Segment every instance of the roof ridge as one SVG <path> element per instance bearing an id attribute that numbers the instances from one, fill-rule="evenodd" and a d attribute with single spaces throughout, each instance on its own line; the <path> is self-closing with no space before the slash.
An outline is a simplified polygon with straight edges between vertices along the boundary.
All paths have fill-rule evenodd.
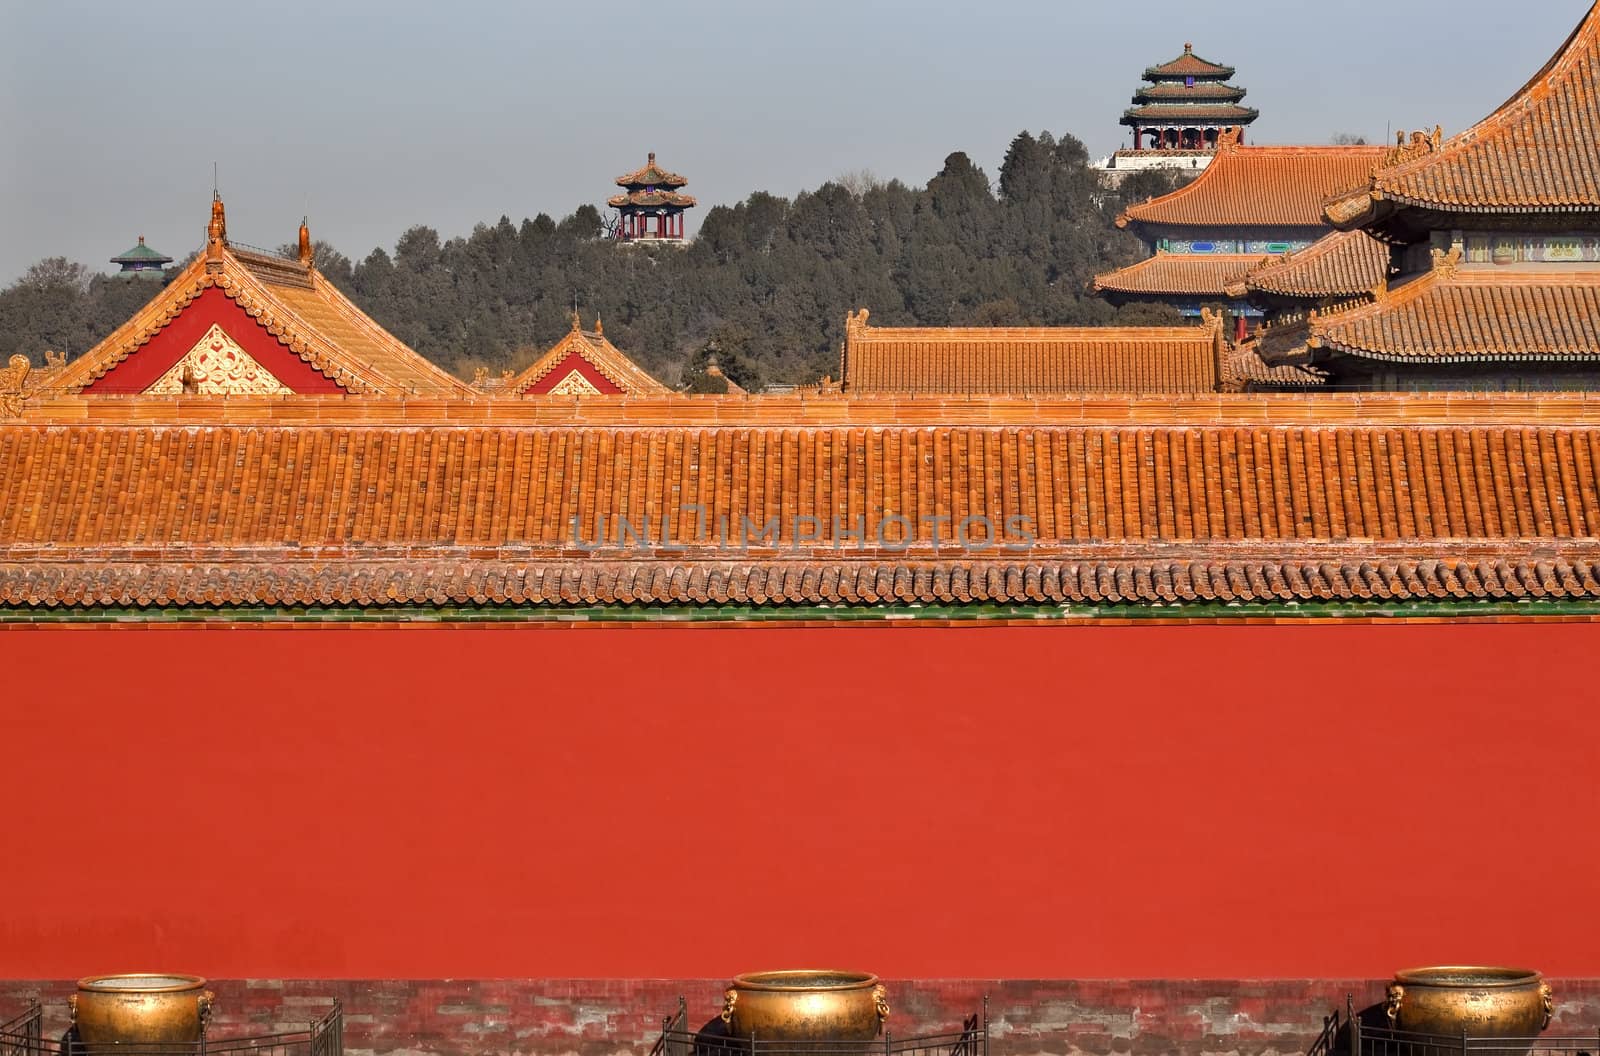
<path id="1" fill-rule="evenodd" d="M 430 375 L 444 387 L 456 389 L 459 395 L 468 396 L 473 394 L 468 385 L 400 340 L 359 307 L 322 273 L 313 266 L 308 266 L 314 292 L 328 300 L 333 308 L 351 324 L 365 331 L 376 339 L 392 353 L 404 357 L 423 373 Z M 408 388 L 412 388 L 403 378 L 389 378 L 393 383 Z M 365 364 L 381 374 L 388 375 L 381 365 Z"/>
<path id="2" fill-rule="evenodd" d="M 1110 340 L 1134 337 L 1150 337 L 1154 339 L 1192 340 L 1204 330 L 1193 326 L 1146 327 L 1135 326 L 1107 327 L 1082 326 L 1078 327 L 886 327 L 870 326 L 851 335 L 857 340 L 874 341 L 924 339 L 941 337 L 969 339 L 976 335 L 991 336 L 996 340 L 1024 337 L 1079 338 L 1086 340 Z"/>

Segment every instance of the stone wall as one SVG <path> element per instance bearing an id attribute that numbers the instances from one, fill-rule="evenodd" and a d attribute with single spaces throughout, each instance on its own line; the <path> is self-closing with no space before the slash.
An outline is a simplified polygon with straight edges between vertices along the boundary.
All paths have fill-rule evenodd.
<path id="1" fill-rule="evenodd" d="M 501 1054 L 520 1056 L 644 1056 L 681 994 L 688 999 L 692 1025 L 699 1026 L 718 1011 L 723 982 L 716 980 L 373 980 L 351 981 L 220 980 L 212 984 L 218 996 L 212 1036 L 231 1037 L 302 1029 L 338 999 L 345 1009 L 345 1049 L 350 1055 Z M 1198 981 L 1042 981 L 888 981 L 894 1031 L 921 1033 L 953 1029 L 989 996 L 992 1056 L 1157 1056 L 1274 1056 L 1304 1053 L 1322 1029 L 1323 1017 L 1353 995 L 1359 1008 L 1381 1001 L 1385 984 L 1378 980 Z M 1600 1032 L 1600 979 L 1553 981 L 1559 1005 L 1551 1033 Z M 0 981 L 0 1019 L 22 1011 L 35 996 L 45 1004 L 47 1036 L 65 1030 L 67 982 Z"/>

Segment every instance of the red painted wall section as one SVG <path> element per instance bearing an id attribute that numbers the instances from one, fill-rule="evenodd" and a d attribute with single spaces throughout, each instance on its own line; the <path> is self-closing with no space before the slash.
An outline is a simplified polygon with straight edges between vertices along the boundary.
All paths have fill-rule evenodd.
<path id="1" fill-rule="evenodd" d="M 576 370 L 602 394 L 621 394 L 623 390 L 607 378 L 596 368 L 579 354 L 575 352 L 568 354 L 557 366 L 524 391 L 528 394 L 547 394 Z"/>
<path id="2" fill-rule="evenodd" d="M 0 634 L 10 665 L 0 713 L 0 790 L 8 849 L 0 976 L 43 979 L 142 965 L 193 966 L 221 978 L 721 977 L 756 966 L 842 963 L 901 978 L 1380 978 L 1409 963 L 1522 963 L 1556 976 L 1599 977 L 1599 723 L 1592 670 L 1600 626 L 1574 624 L 1255 627 L 482 628 L 34 630 Z"/>
<path id="3" fill-rule="evenodd" d="M 217 325 L 285 386 L 300 394 L 337 394 L 344 391 L 338 384 L 321 374 L 286 347 L 217 287 L 207 288 L 172 321 L 144 345 L 83 390 L 92 395 L 143 393 L 164 375 L 203 338 L 213 325 Z"/>

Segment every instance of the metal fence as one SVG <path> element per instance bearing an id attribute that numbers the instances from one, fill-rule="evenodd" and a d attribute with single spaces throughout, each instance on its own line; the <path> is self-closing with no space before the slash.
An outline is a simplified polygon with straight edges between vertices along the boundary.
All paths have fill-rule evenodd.
<path id="1" fill-rule="evenodd" d="M 28 1056 L 39 1051 L 42 1043 L 42 1007 L 35 1001 L 23 1014 L 0 1024 L 0 1056 Z"/>
<path id="2" fill-rule="evenodd" d="M 193 1044 L 86 1044 L 70 1032 L 59 1038 L 45 1038 L 42 1029 L 42 1009 L 35 1003 L 24 1014 L 0 1025 L 0 1056 L 343 1056 L 343 1009 L 336 1000 L 329 1012 L 303 1030 L 244 1037 L 212 1037 L 206 1034 Z"/>
<path id="3" fill-rule="evenodd" d="M 989 1056 L 988 998 L 984 998 L 982 1011 L 965 1018 L 959 1030 L 941 1033 L 899 1036 L 886 1031 L 881 1038 L 871 1041 L 781 1041 L 729 1036 L 705 1036 L 690 1027 L 685 1000 L 680 997 L 677 1012 L 664 1018 L 661 1035 L 652 1047 L 650 1056 Z"/>
<path id="4" fill-rule="evenodd" d="M 1372 1022 L 1375 1016 L 1359 1014 L 1348 997 L 1343 1015 L 1337 1010 L 1325 1018 L 1323 1031 L 1308 1051 L 1308 1056 L 1600 1056 L 1600 1030 L 1577 1034 L 1549 1033 L 1523 1038 L 1492 1038 L 1467 1035 L 1436 1035 L 1408 1032 Z"/>

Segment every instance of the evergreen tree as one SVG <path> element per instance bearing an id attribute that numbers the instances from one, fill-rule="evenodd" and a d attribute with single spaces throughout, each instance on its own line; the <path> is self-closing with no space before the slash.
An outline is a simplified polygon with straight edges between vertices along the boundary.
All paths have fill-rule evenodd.
<path id="1" fill-rule="evenodd" d="M 840 178 L 790 200 L 760 191 L 735 204 L 707 209 L 697 239 L 686 247 L 615 244 L 598 209 L 585 205 L 559 221 L 544 213 L 517 223 L 506 215 L 446 241 L 431 226 L 410 226 L 388 252 L 377 248 L 355 264 L 322 242 L 315 245 L 318 267 L 377 321 L 419 352 L 466 378 L 480 365 L 493 373 L 526 365 L 567 330 L 575 303 L 585 318 L 603 317 L 608 338 L 664 381 L 694 386 L 719 384 L 704 370 L 713 354 L 722 373 L 747 390 L 775 382 L 808 383 L 837 370 L 844 317 L 852 308 L 869 307 L 882 325 L 1098 325 L 1141 318 L 1168 321 L 1160 309 L 1116 310 L 1086 292 L 1093 275 L 1130 263 L 1143 253 L 1138 241 L 1112 223 L 1123 205 L 1173 188 L 1172 173 L 1137 173 L 1115 194 L 1101 185 L 1081 141 L 1025 131 L 1011 140 L 995 186 L 966 153 L 954 152 L 924 188 L 860 175 Z M 64 260 L 42 262 L 0 295 L 0 355 L 20 350 L 36 358 L 48 347 L 78 355 L 128 319 L 156 290 L 150 283 L 87 274 Z"/>

